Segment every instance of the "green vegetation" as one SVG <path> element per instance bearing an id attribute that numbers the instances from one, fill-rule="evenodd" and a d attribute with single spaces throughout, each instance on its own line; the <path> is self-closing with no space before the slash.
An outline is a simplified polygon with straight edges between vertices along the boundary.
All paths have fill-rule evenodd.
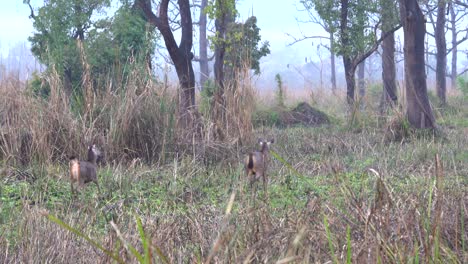
<path id="1" fill-rule="evenodd" d="M 200 262 L 208 258 L 220 262 L 236 262 L 247 259 L 270 260 L 301 259 L 305 261 L 359 262 L 371 252 L 370 257 L 377 262 L 442 261 L 460 264 L 466 256 L 467 233 L 465 229 L 468 162 L 466 127 L 456 127 L 446 130 L 445 139 L 429 137 L 410 136 L 403 142 L 386 142 L 383 131 L 373 126 L 363 126 L 359 132 L 349 130 L 347 123 L 338 123 L 318 128 L 297 127 L 281 129 L 259 127 L 258 138 L 266 133 L 275 138 L 269 171 L 268 197 L 259 187 L 256 200 L 251 194 L 240 161 L 247 149 L 226 145 L 221 147 L 231 154 L 208 164 L 200 153 L 176 158 L 166 153 L 167 162 L 150 166 L 139 160 L 116 162 L 111 154 L 107 164 L 99 169 L 99 179 L 103 192 L 100 196 L 95 185 L 89 185 L 73 200 L 71 196 L 66 163 L 47 161 L 27 171 L 12 170 L 13 166 L 4 166 L 0 189 L 0 251 L 9 252 L 8 261 L 26 259 L 37 263 L 51 258 L 57 262 L 64 262 L 72 256 L 86 263 L 111 258 L 119 262 L 145 262 L 149 255 L 155 260 L 172 263 L 178 260 Z M 444 120 L 458 119 L 467 112 L 466 106 L 444 114 Z M 443 176 L 436 177 L 435 162 L 436 153 L 442 158 Z M 225 212 L 233 192 L 235 196 L 229 216 Z M 376 124 L 372 120 L 364 124 Z"/>

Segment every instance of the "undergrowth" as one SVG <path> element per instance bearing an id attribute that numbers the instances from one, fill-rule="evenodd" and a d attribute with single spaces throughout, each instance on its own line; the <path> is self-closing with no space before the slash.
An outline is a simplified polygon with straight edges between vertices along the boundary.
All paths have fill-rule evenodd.
<path id="1" fill-rule="evenodd" d="M 279 129 L 259 125 L 254 137 L 274 138 L 268 170 L 269 181 L 267 194 L 260 187 L 255 195 L 249 187 L 241 161 L 249 149 L 235 139 L 219 142 L 208 141 L 192 145 L 184 151 L 177 145 L 176 120 L 171 119 L 176 108 L 167 103 L 171 95 L 151 86 L 144 90 L 129 90 L 120 98 L 102 96 L 102 108 L 96 108 L 91 118 L 69 112 L 57 104 L 48 107 L 41 99 L 32 99 L 26 95 L 14 96 L 4 88 L 0 114 L 8 113 L 13 119 L 2 119 L 2 140 L 14 143 L 2 145 L 3 161 L 0 173 L 0 263 L 63 263 L 127 262 L 200 263 L 272 263 L 338 263 L 468 263 L 467 239 L 468 175 L 467 128 L 462 121 L 468 111 L 465 105 L 453 103 L 453 110 L 440 112 L 445 137 L 410 134 L 399 140 L 385 139 L 385 127 L 379 127 L 377 117 L 371 112 L 357 112 L 352 126 L 340 115 L 329 125 L 312 128 L 300 126 Z M 77 197 L 72 198 L 65 155 L 71 152 L 84 152 L 83 141 L 99 140 L 100 136 L 107 154 L 106 162 L 100 165 L 98 172 L 101 194 L 93 184 L 81 189 Z M 22 150 L 28 150 L 31 155 L 21 156 Z M 336 110 L 324 109 L 330 114 Z M 35 118 L 25 119 L 29 114 Z M 29 109 L 22 104 L 31 104 Z"/>

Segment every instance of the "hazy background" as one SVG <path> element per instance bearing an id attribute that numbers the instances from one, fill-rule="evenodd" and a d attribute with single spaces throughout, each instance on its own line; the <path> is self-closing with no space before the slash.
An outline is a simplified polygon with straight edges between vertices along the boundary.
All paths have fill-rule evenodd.
<path id="1" fill-rule="evenodd" d="M 258 25 L 261 30 L 262 41 L 269 41 L 271 54 L 261 59 L 261 69 L 262 73 L 254 78 L 256 86 L 261 89 L 275 87 L 274 76 L 279 73 L 282 77 L 285 86 L 289 89 L 330 88 L 329 54 L 328 50 L 320 45 L 320 40 L 307 40 L 291 45 L 293 38 L 287 34 L 300 38 L 303 35 L 318 35 L 327 36 L 326 32 L 319 26 L 312 23 L 301 23 L 297 21 L 309 20 L 307 12 L 300 12 L 303 8 L 299 1 L 241 0 L 237 3 L 239 14 L 238 21 L 244 21 L 252 14 L 258 18 Z M 30 12 L 29 7 L 20 0 L 7 1 L 3 0 L 0 7 L 0 77 L 9 74 L 14 74 L 25 81 L 33 71 L 42 68 L 35 61 L 29 50 L 29 43 L 27 39 L 33 32 L 32 20 L 28 18 Z M 381 77 L 380 58 L 377 54 L 366 60 L 366 79 L 371 82 Z M 337 56 L 336 61 L 338 87 L 344 87 L 344 82 L 341 58 Z M 460 53 L 459 57 L 460 69 L 466 66 L 466 56 Z M 194 44 L 194 54 L 198 53 L 198 40 L 195 35 Z M 397 69 L 398 78 L 402 77 L 402 63 L 400 62 Z M 32 0 L 32 5 L 39 8 L 43 1 Z M 397 31 L 397 50 L 400 46 L 398 39 L 401 39 L 401 33 Z M 198 63 L 193 63 L 198 79 Z M 430 72 L 428 76 L 429 81 L 434 78 Z M 116 9 L 117 4 L 115 2 L 111 11 Z M 466 49 L 466 45 L 459 47 L 460 50 Z M 172 79 L 176 81 L 176 76 L 172 74 Z M 447 42 L 452 41 L 447 35 Z M 432 30 L 429 24 L 426 29 Z M 157 61 L 164 64 L 163 59 Z M 321 44 L 329 44 L 325 41 Z M 194 21 L 199 18 L 194 17 Z"/>

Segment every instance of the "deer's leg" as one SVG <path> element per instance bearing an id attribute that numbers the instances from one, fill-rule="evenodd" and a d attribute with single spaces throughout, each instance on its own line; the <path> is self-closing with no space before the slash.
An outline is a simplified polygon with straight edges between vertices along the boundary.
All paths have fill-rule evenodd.
<path id="1" fill-rule="evenodd" d="M 71 192 L 71 196 L 73 199 L 74 194 L 73 181 L 74 180 L 70 180 Z"/>
<path id="2" fill-rule="evenodd" d="M 266 197 L 267 194 L 267 187 L 268 183 L 266 174 L 264 173 L 262 176 L 264 191 Z"/>
<path id="3" fill-rule="evenodd" d="M 100 187 L 97 179 L 94 181 L 97 186 L 98 190 L 98 193 L 101 194 Z"/>

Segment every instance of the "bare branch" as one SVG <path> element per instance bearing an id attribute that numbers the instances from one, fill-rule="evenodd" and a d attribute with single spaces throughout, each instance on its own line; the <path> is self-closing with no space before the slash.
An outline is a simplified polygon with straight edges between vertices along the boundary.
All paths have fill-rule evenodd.
<path id="1" fill-rule="evenodd" d="M 378 39 L 376 41 L 370 49 L 365 53 L 355 59 L 353 63 L 357 66 L 374 52 L 377 50 L 383 40 L 390 35 L 402 27 L 402 24 L 400 24 L 388 31 Z"/>
<path id="2" fill-rule="evenodd" d="M 35 15 L 34 10 L 30 3 L 30 0 L 27 0 L 23 2 L 25 3 L 29 6 L 30 12 L 29 18 L 34 19 L 32 20 L 36 20 L 36 16 Z"/>
<path id="3" fill-rule="evenodd" d="M 462 1 L 454 0 L 453 3 L 460 6 L 467 8 L 468 8 L 468 4 L 466 3 L 460 2 Z"/>
<path id="4" fill-rule="evenodd" d="M 288 33 L 285 33 L 285 34 L 293 39 L 294 40 L 290 43 L 286 45 L 289 46 L 291 46 L 299 42 L 309 39 L 323 39 L 327 40 L 331 39 L 329 37 L 319 36 L 302 36 L 301 38 L 297 38 Z"/>

